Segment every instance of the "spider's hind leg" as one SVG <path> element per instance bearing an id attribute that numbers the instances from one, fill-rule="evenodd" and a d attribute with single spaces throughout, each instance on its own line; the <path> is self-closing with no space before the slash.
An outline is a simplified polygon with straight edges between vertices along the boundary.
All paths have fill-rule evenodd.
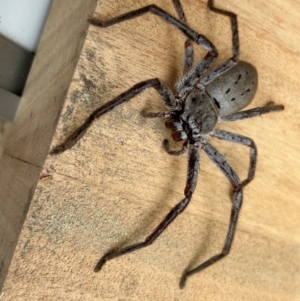
<path id="1" fill-rule="evenodd" d="M 207 5 L 210 10 L 218 14 L 221 14 L 229 17 L 230 19 L 231 24 L 232 40 L 232 57 L 224 63 L 213 70 L 199 82 L 199 87 L 202 87 L 207 85 L 222 74 L 229 70 L 230 69 L 235 65 L 237 64 L 240 50 L 239 43 L 238 25 L 237 16 L 235 13 L 214 7 L 214 2 L 213 0 L 209 0 Z"/>
<path id="2" fill-rule="evenodd" d="M 215 130 L 212 136 L 218 139 L 230 142 L 247 146 L 250 148 L 250 163 L 248 171 L 248 175 L 246 179 L 242 181 L 241 186 L 243 187 L 245 186 L 253 180 L 255 173 L 256 169 L 257 155 L 257 149 L 255 144 L 253 140 L 252 139 L 241 135 L 220 130 Z"/>
<path id="3" fill-rule="evenodd" d="M 259 116 L 263 114 L 280 111 L 284 110 L 284 105 L 277 105 L 272 102 L 262 107 L 258 107 L 251 109 L 238 112 L 230 114 L 226 116 L 222 116 L 221 119 L 222 122 L 229 122 L 251 118 Z"/>
<path id="4" fill-rule="evenodd" d="M 185 42 L 184 46 L 185 48 L 184 61 L 183 74 L 186 74 L 191 68 L 193 63 L 194 57 L 194 51 L 192 41 L 189 39 L 188 38 Z M 179 0 L 172 0 L 174 6 L 177 13 L 179 17 L 179 19 L 182 23 L 187 24 L 187 21 L 181 4 Z"/>
<path id="5" fill-rule="evenodd" d="M 240 49 L 239 48 L 239 42 L 238 27 L 237 16 L 235 13 L 214 7 L 214 0 L 209 0 L 207 5 L 210 10 L 216 13 L 224 15 L 229 17 L 231 22 L 232 42 L 232 57 L 224 63 L 214 69 L 210 72 L 197 83 L 197 87 L 202 88 L 227 71 L 237 64 L 239 56 Z M 204 72 L 209 69 L 213 62 L 213 61 L 209 64 L 207 69 L 203 68 L 205 65 L 201 62 L 189 71 L 176 85 L 177 91 L 183 90 L 187 87 L 194 85 L 200 78 Z M 203 61 L 210 62 L 207 56 Z M 216 54 L 217 57 L 217 51 Z"/>
<path id="6" fill-rule="evenodd" d="M 238 27 L 237 16 L 235 13 L 221 9 L 215 7 L 214 4 L 214 0 L 209 0 L 207 4 L 210 10 L 216 13 L 224 15 L 229 17 L 231 22 L 232 40 L 232 49 L 233 55 L 232 60 L 237 61 L 239 56 L 239 44 Z"/>
<path id="7" fill-rule="evenodd" d="M 232 206 L 229 226 L 227 234 L 224 245 L 222 251 L 218 254 L 210 258 L 195 268 L 189 271 L 185 272 L 181 279 L 180 283 L 180 287 L 183 288 L 188 277 L 192 275 L 201 271 L 211 265 L 215 263 L 224 257 L 229 254 L 232 244 L 237 224 L 239 213 L 242 205 L 243 197 L 243 192 L 241 183 L 237 175 L 230 166 L 225 159 L 219 152 L 218 150 L 208 143 L 201 146 L 205 152 L 208 156 L 222 172 L 230 182 L 235 192 L 235 194 Z"/>
<path id="8" fill-rule="evenodd" d="M 215 47 L 205 36 L 196 32 L 191 28 L 185 24 L 186 22 L 179 0 L 173 0 L 173 3 L 177 12 L 179 15 L 180 21 L 173 17 L 168 13 L 161 9 L 155 5 L 149 5 L 133 11 L 128 12 L 124 14 L 118 16 L 107 21 L 93 20 L 89 20 L 90 24 L 100 27 L 108 27 L 121 22 L 135 18 L 139 17 L 147 13 L 151 13 L 161 18 L 162 20 L 180 30 L 188 39 L 194 42 L 209 52 L 208 53 L 201 62 L 200 62 L 185 75 L 176 85 L 177 92 L 186 87 L 191 86 L 199 79 L 201 75 L 209 69 L 216 59 L 218 55 L 217 49 Z M 192 63 L 193 51 L 189 41 L 186 44 L 185 68 L 189 68 Z"/>

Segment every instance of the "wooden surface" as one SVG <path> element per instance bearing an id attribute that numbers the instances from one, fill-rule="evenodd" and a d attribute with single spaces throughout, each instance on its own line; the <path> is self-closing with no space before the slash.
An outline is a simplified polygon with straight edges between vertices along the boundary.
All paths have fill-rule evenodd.
<path id="1" fill-rule="evenodd" d="M 261 106 L 271 100 L 285 105 L 286 111 L 224 125 L 219 127 L 254 138 L 259 154 L 255 180 L 244 190 L 244 202 L 231 254 L 218 263 L 189 279 L 183 291 L 177 286 L 184 270 L 195 266 L 221 250 L 227 230 L 230 212 L 229 183 L 205 155 L 201 155 L 201 170 L 197 188 L 190 205 L 152 246 L 108 262 L 98 274 L 93 273 L 93 268 L 99 258 L 109 250 L 143 240 L 182 197 L 185 183 L 187 156 L 171 157 L 162 150 L 161 141 L 169 135 L 164 126 L 164 120 L 144 119 L 140 113 L 144 110 L 156 111 L 164 107 L 156 93 L 150 90 L 111 112 L 96 122 L 81 141 L 71 150 L 59 156 L 47 158 L 17 248 L 0 300 L 252 300 L 300 300 L 300 217 L 299 181 L 300 177 L 300 121 L 299 97 L 300 61 L 300 1 L 215 1 L 218 7 L 231 10 L 238 14 L 241 49 L 241 58 L 255 65 L 259 74 L 259 88 L 255 98 L 249 107 Z M 140 81 L 157 76 L 171 86 L 180 78 L 182 71 L 184 37 L 176 30 L 152 15 L 145 16 L 105 29 L 90 27 L 84 47 L 65 102 L 52 145 L 56 145 L 68 136 L 94 109 Z M 207 11 L 206 1 L 182 0 L 183 6 L 190 26 L 208 37 L 217 47 L 220 53 L 218 64 L 230 56 L 231 46 L 229 19 Z M 175 16 L 171 1 L 103 1 L 98 2 L 96 15 L 106 19 L 150 3 L 155 3 Z M 244 179 L 248 166 L 249 152 L 247 148 L 213 140 L 213 144 L 222 152 L 239 175 Z M 196 47 L 196 61 L 201 59 L 206 52 Z"/>
<path id="2" fill-rule="evenodd" d="M 0 119 L 0 159 L 4 150 L 6 140 L 11 128 L 12 122 L 6 120 Z"/>
<path id="3" fill-rule="evenodd" d="M 22 227 L 42 169 L 45 161 L 67 91 L 84 41 L 87 27 L 86 20 L 81 19 L 84 15 L 88 17 L 94 10 L 96 4 L 95 0 L 80 0 L 75 3 L 71 0 L 64 1 L 54 1 L 40 44 L 31 69 L 16 117 L 7 135 L 4 152 L 0 160 L 0 235 L 1 239 L 0 246 L 0 291 L 3 285 Z"/>

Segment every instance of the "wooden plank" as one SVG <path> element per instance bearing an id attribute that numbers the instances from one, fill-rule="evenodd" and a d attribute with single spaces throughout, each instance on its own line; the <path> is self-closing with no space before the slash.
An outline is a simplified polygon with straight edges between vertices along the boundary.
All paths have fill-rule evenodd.
<path id="1" fill-rule="evenodd" d="M 257 67 L 259 74 L 259 89 L 250 107 L 261 106 L 271 100 L 285 105 L 285 111 L 220 126 L 225 129 L 251 137 L 256 141 L 259 153 L 256 178 L 245 190 L 243 206 L 233 247 L 229 256 L 213 266 L 189 279 L 184 290 L 179 289 L 178 284 L 183 271 L 195 266 L 221 250 L 228 225 L 231 203 L 228 195 L 230 186 L 224 177 L 205 156 L 201 156 L 201 171 L 197 189 L 188 208 L 151 247 L 108 262 L 98 274 L 93 274 L 93 268 L 99 258 L 109 250 L 143 240 L 177 202 L 182 198 L 186 175 L 186 155 L 175 157 L 168 156 L 161 147 L 161 141 L 168 136 L 163 120 L 147 120 L 139 113 L 145 110 L 156 111 L 163 108 L 157 94 L 150 90 L 104 116 L 91 127 L 86 135 L 73 149 L 56 157 L 48 157 L 21 235 L 7 281 L 2 294 L 5 300 L 43 299 L 56 300 L 180 300 L 298 300 L 300 296 L 298 263 L 300 259 L 299 216 L 300 209 L 299 194 L 300 166 L 299 123 L 300 111 L 297 101 L 299 95 L 300 61 L 298 49 L 299 42 L 297 9 L 282 1 L 263 2 L 234 0 L 227 3 L 215 1 L 218 6 L 238 13 L 242 59 L 248 61 Z M 65 139 L 94 109 L 140 81 L 157 76 L 171 86 L 181 77 L 184 37 L 173 28 L 150 14 L 106 29 L 90 27 L 67 97 L 53 141 L 52 147 Z M 190 25 L 213 41 L 220 53 L 218 63 L 229 57 L 231 49 L 229 19 L 207 11 L 206 1 L 184 0 L 183 5 Z M 96 13 L 102 20 L 154 2 L 175 16 L 171 1 L 125 1 L 99 1 Z M 249 160 L 248 149 L 213 140 L 213 144 L 223 153 L 241 178 L 245 177 Z M 200 60 L 206 52 L 196 47 L 196 60 Z M 295 7 L 299 7 L 300 1 L 293 1 Z M 271 12 L 273 21 L 268 20 Z"/>
<path id="2" fill-rule="evenodd" d="M 96 5 L 95 0 L 83 1 L 76 1 L 76 4 L 71 1 L 54 1 L 52 9 L 36 56 L 29 76 L 16 118 L 7 136 L 4 153 L 0 161 L 0 185 L 1 189 L 0 200 L 1 215 L 0 230 L 1 235 L 0 254 L 0 289 L 2 288 L 25 217 L 44 163 L 61 110 L 85 37 L 85 31 L 87 27 L 86 20 Z"/>
<path id="3" fill-rule="evenodd" d="M 0 159 L 2 155 L 2 152 L 3 154 L 6 139 L 9 133 L 11 128 L 12 122 L 5 120 L 1 120 L 0 118 Z"/>

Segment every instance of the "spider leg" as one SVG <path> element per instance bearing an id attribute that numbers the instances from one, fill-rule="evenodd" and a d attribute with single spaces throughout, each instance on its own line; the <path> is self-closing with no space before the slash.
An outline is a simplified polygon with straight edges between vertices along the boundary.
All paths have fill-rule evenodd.
<path id="1" fill-rule="evenodd" d="M 179 30 L 189 39 L 190 39 L 208 51 L 209 51 L 210 57 L 216 58 L 217 51 L 213 44 L 204 36 L 198 33 L 186 25 L 155 5 L 149 5 L 139 9 L 120 15 L 110 20 L 106 21 L 93 20 L 89 20 L 90 24 L 99 27 L 108 27 L 118 23 L 138 17 L 144 14 L 149 12 L 154 14 L 161 18 L 165 22 L 170 24 Z"/>
<path id="2" fill-rule="evenodd" d="M 185 48 L 184 63 L 183 74 L 186 74 L 191 68 L 193 63 L 194 55 L 193 45 L 191 40 L 189 39 L 187 39 L 184 46 Z M 187 24 L 187 22 L 181 4 L 179 0 L 172 0 L 174 6 L 177 13 L 179 17 L 179 19 L 182 23 Z"/>
<path id="3" fill-rule="evenodd" d="M 203 149 L 208 156 L 222 172 L 230 182 L 235 191 L 235 195 L 232 206 L 229 226 L 227 234 L 223 248 L 221 252 L 217 255 L 213 256 L 206 261 L 195 268 L 191 270 L 186 272 L 182 277 L 180 283 L 180 287 L 183 288 L 185 284 L 187 278 L 194 274 L 199 272 L 204 269 L 213 264 L 227 255 L 228 255 L 233 241 L 234 236 L 239 214 L 242 204 L 243 197 L 243 193 L 240 180 L 237 175 L 227 162 L 223 155 L 220 154 L 218 150 L 208 143 L 202 145 Z"/>
<path id="4" fill-rule="evenodd" d="M 107 21 L 89 20 L 90 24 L 100 27 L 108 27 L 115 24 L 131 19 L 138 17 L 144 14 L 149 12 L 160 17 L 164 21 L 170 24 L 182 32 L 189 40 L 193 41 L 203 48 L 209 52 L 207 54 L 202 61 L 193 68 L 176 84 L 177 92 L 188 86 L 192 86 L 200 77 L 205 71 L 207 71 L 216 59 L 218 55 L 217 49 L 215 47 L 204 35 L 199 34 L 185 24 L 184 25 L 185 20 L 180 21 L 173 17 L 168 13 L 164 11 L 155 5 L 149 5 L 133 11 L 124 14 Z M 178 7 L 179 1 L 175 0 L 173 3 L 181 19 L 183 11 Z M 190 53 L 191 51 L 190 47 L 187 43 L 187 52 Z"/>
<path id="5" fill-rule="evenodd" d="M 149 236 L 142 242 L 131 245 L 117 251 L 110 252 L 103 256 L 97 264 L 94 269 L 95 273 L 99 271 L 105 263 L 107 261 L 120 256 L 142 248 L 151 245 L 162 233 L 173 220 L 181 213 L 182 213 L 189 203 L 196 186 L 197 182 L 198 173 L 199 167 L 199 156 L 198 147 L 191 145 L 189 148 L 189 153 L 188 166 L 186 186 L 184 192 L 185 197 L 174 207 L 170 211 L 163 220 Z"/>
<path id="6" fill-rule="evenodd" d="M 189 72 L 192 66 L 194 58 L 194 51 L 192 41 L 189 39 L 187 39 L 184 46 L 185 48 L 184 65 L 183 70 L 183 74 L 185 74 Z"/>
<path id="7" fill-rule="evenodd" d="M 181 81 L 176 84 L 177 91 L 183 90 L 183 92 L 185 87 L 189 87 L 193 85 L 200 79 L 200 81 L 196 84 L 197 88 L 203 89 L 204 87 L 216 78 L 233 67 L 233 66 L 237 64 L 238 59 L 239 55 L 239 41 L 238 28 L 237 15 L 229 11 L 224 10 L 214 7 L 214 0 L 208 0 L 208 8 L 214 12 L 220 14 L 230 17 L 232 36 L 232 57 L 224 63 L 214 69 L 201 79 L 200 78 L 201 76 L 207 69 L 202 72 L 203 70 L 202 66 L 197 65 L 186 74 Z"/>
<path id="8" fill-rule="evenodd" d="M 284 106 L 282 105 L 278 105 L 271 103 L 272 104 L 267 104 L 266 106 L 254 108 L 252 109 L 242 111 L 224 116 L 221 117 L 221 122 L 229 122 L 239 120 L 241 120 L 254 117 L 264 114 L 272 112 L 280 111 L 284 110 Z"/>
<path id="9" fill-rule="evenodd" d="M 238 29 L 237 16 L 235 13 L 214 7 L 214 0 L 209 0 L 208 2 L 208 6 L 210 10 L 218 14 L 220 14 L 230 17 L 232 36 L 232 50 L 233 54 L 232 59 L 235 61 L 237 61 L 239 56 L 239 42 Z"/>
<path id="10" fill-rule="evenodd" d="M 212 136 L 221 140 L 224 140 L 230 142 L 244 145 L 250 147 L 250 163 L 248 173 L 248 175 L 246 179 L 242 181 L 241 186 L 243 187 L 245 186 L 253 180 L 255 173 L 256 169 L 257 155 L 257 149 L 255 144 L 253 140 L 250 138 L 237 134 L 221 130 L 215 130 Z"/>
<path id="11" fill-rule="evenodd" d="M 187 151 L 188 145 L 188 141 L 185 141 L 183 144 L 181 149 L 179 150 L 171 150 L 169 147 L 169 143 L 167 139 L 163 140 L 163 145 L 165 150 L 168 154 L 177 156 L 181 155 Z"/>
<path id="12" fill-rule="evenodd" d="M 229 11 L 224 10 L 214 7 L 214 2 L 213 0 L 209 0 L 208 3 L 208 8 L 212 11 L 218 14 L 221 14 L 230 17 L 232 36 L 232 57 L 224 63 L 213 70 L 206 76 L 200 80 L 200 81 L 197 85 L 201 87 L 205 86 L 223 73 L 225 72 L 237 64 L 238 59 L 239 55 L 239 41 L 238 28 L 237 15 Z"/>
<path id="13" fill-rule="evenodd" d="M 156 78 L 138 83 L 129 89 L 125 92 L 119 95 L 110 101 L 94 111 L 85 121 L 82 125 L 78 128 L 62 143 L 50 151 L 50 154 L 59 154 L 72 147 L 79 141 L 93 122 L 96 119 L 115 108 L 117 106 L 129 100 L 138 94 L 150 88 L 155 88 L 160 95 L 164 103 L 168 109 L 173 110 L 177 109 L 181 105 L 178 101 L 174 96 L 170 89 L 163 82 Z"/>

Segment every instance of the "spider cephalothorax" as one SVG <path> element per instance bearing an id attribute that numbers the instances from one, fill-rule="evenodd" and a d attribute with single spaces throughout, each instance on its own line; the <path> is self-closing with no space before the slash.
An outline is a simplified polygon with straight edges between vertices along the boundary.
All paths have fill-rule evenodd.
<path id="1" fill-rule="evenodd" d="M 166 127 L 170 129 L 172 137 L 175 141 L 183 141 L 182 149 L 178 150 L 170 150 L 168 140 L 164 140 L 163 144 L 167 152 L 172 155 L 180 155 L 188 150 L 188 168 L 186 185 L 184 191 L 184 197 L 166 216 L 153 232 L 142 242 L 131 245 L 116 251 L 109 252 L 101 258 L 94 270 L 96 272 L 100 270 L 106 261 L 144 247 L 150 245 L 179 214 L 186 208 L 190 201 L 197 184 L 199 165 L 199 147 L 210 158 L 230 182 L 234 192 L 229 227 L 222 251 L 192 270 L 185 272 L 179 285 L 183 287 L 187 277 L 208 267 L 228 254 L 231 247 L 243 198 L 243 187 L 253 179 L 255 174 L 257 155 L 257 151 L 254 141 L 250 138 L 238 134 L 216 129 L 217 122 L 229 122 L 254 117 L 266 113 L 283 110 L 284 106 L 271 103 L 263 107 L 240 111 L 251 102 L 256 92 L 258 81 L 256 69 L 249 63 L 238 60 L 239 54 L 239 45 L 237 17 L 234 13 L 220 9 L 214 7 L 213 0 L 208 0 L 208 8 L 216 13 L 230 17 L 232 36 L 232 57 L 216 68 L 210 69 L 217 57 L 218 53 L 214 45 L 203 35 L 199 34 L 188 26 L 179 0 L 172 0 L 174 6 L 180 19 L 175 18 L 155 5 L 150 5 L 118 16 L 108 21 L 90 20 L 91 25 L 102 27 L 107 27 L 142 15 L 148 12 L 156 15 L 182 32 L 186 37 L 184 62 L 182 79 L 176 84 L 174 93 L 164 82 L 157 78 L 150 79 L 137 84 L 94 111 L 78 129 L 64 142 L 53 149 L 50 154 L 59 154 L 72 147 L 85 133 L 94 120 L 149 88 L 155 88 L 162 99 L 167 109 L 165 112 L 148 113 L 147 117 L 171 118 L 166 122 Z M 208 142 L 210 137 L 250 147 L 250 164 L 247 177 L 242 182 L 227 162 L 224 156 Z M 193 42 L 208 51 L 205 57 L 193 67 Z"/>
<path id="2" fill-rule="evenodd" d="M 187 139 L 197 141 L 199 137 L 212 131 L 217 123 L 218 119 L 217 113 L 212 102 L 210 100 L 205 91 L 192 91 L 187 97 L 184 104 L 184 112 L 180 115 L 180 119 L 184 123 L 184 127 L 186 131 Z"/>

